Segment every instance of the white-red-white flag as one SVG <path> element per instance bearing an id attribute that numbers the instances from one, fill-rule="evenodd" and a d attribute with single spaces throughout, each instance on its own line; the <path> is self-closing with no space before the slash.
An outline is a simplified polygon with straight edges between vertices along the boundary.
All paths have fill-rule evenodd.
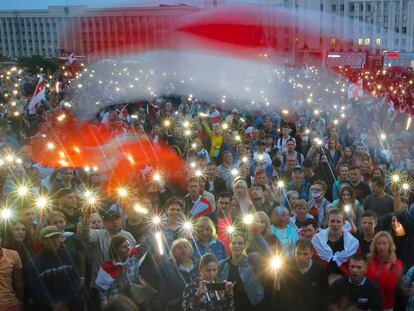
<path id="1" fill-rule="evenodd" d="M 70 54 L 67 59 L 68 64 L 71 65 L 76 61 L 77 61 L 77 59 L 74 55 L 74 53 L 70 53 Z"/>
<path id="2" fill-rule="evenodd" d="M 28 108 L 29 114 L 36 114 L 38 106 L 40 102 L 40 101 L 45 99 L 46 88 L 46 83 L 43 75 L 41 74 L 32 98 L 30 102 L 29 103 Z"/>
<path id="3" fill-rule="evenodd" d="M 350 84 L 349 88 L 348 89 L 348 99 L 356 98 L 358 97 L 362 97 L 363 95 L 363 80 L 361 79 L 354 83 Z"/>

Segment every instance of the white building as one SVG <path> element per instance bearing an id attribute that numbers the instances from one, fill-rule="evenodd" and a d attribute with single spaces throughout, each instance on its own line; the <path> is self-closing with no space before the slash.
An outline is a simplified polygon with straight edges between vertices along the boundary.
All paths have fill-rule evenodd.
<path id="1" fill-rule="evenodd" d="M 143 38 L 160 23 L 168 23 L 187 12 L 192 12 L 199 8 L 183 5 L 171 6 L 104 9 L 90 9 L 85 6 L 50 6 L 46 9 L 11 11 L 0 11 L 0 54 L 10 57 L 15 57 L 35 55 L 40 55 L 48 57 L 64 56 L 68 51 L 73 51 L 77 54 L 89 55 L 89 53 L 98 51 L 98 57 L 107 57 L 119 46 L 125 46 L 125 43 L 131 44 Z M 157 38 L 149 38 L 144 38 L 151 44 L 157 44 Z M 74 33 L 80 37 L 73 38 Z M 74 28 L 74 32 L 69 30 Z"/>

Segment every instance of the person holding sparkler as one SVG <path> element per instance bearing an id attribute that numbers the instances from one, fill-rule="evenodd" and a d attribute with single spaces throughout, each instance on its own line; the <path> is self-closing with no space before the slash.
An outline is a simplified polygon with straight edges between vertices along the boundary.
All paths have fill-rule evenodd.
<path id="1" fill-rule="evenodd" d="M 219 240 L 217 240 L 216 229 L 212 221 L 209 217 L 203 216 L 196 220 L 194 226 L 195 244 L 195 248 L 198 250 L 195 254 L 196 257 L 200 257 L 207 253 L 212 253 L 216 257 L 218 261 L 225 259 L 227 256 L 224 244 Z"/>

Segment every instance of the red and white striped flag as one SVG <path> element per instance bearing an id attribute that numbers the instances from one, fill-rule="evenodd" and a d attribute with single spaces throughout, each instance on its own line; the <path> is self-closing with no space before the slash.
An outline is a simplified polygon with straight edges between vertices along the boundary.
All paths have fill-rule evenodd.
<path id="1" fill-rule="evenodd" d="M 41 74 L 32 98 L 30 102 L 29 103 L 28 108 L 29 114 L 36 114 L 38 106 L 38 104 L 41 100 L 45 99 L 45 97 L 46 87 L 45 89 L 46 83 L 43 75 Z"/>
<path id="2" fill-rule="evenodd" d="M 363 95 L 363 80 L 361 79 L 354 83 L 350 84 L 349 88 L 348 89 L 348 99 L 356 98 L 358 97 L 362 97 Z"/>

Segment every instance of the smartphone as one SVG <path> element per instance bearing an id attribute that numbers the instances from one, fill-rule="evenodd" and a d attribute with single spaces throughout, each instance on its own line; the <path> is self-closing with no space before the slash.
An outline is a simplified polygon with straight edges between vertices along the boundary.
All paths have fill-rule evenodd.
<path id="1" fill-rule="evenodd" d="M 226 284 L 225 282 L 218 282 L 216 283 L 207 283 L 206 286 L 207 290 L 210 291 L 216 291 L 225 290 Z"/>

